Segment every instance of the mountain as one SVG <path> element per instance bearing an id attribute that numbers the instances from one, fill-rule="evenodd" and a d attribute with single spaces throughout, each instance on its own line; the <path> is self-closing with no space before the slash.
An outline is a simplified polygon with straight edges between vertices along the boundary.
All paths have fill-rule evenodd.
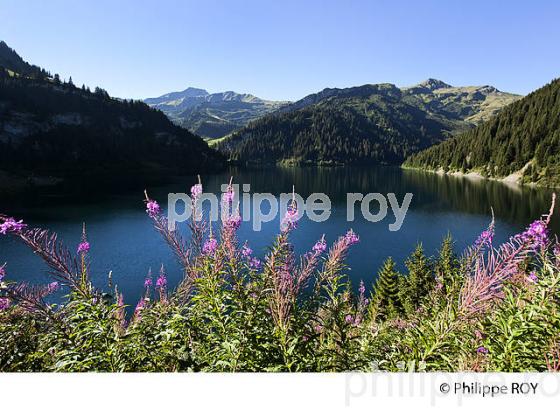
<path id="1" fill-rule="evenodd" d="M 224 164 L 223 156 L 207 146 L 203 140 L 184 129 L 175 125 L 162 113 L 141 102 L 111 98 L 103 89 L 97 88 L 92 92 L 87 87 L 78 88 L 71 82 L 62 82 L 57 74 L 52 77 L 44 70 L 27 63 L 2 41 L 0 45 L 0 187 L 41 184 L 47 181 L 57 181 L 78 187 L 91 186 L 100 187 L 118 180 L 142 182 L 175 174 L 197 173 L 221 168 Z"/>
<path id="2" fill-rule="evenodd" d="M 13 76 L 19 75 L 27 77 L 38 78 L 45 78 L 50 75 L 44 70 L 37 66 L 32 65 L 23 60 L 17 53 L 17 52 L 9 47 L 4 41 L 0 41 L 0 68 L 8 72 Z"/>
<path id="3" fill-rule="evenodd" d="M 506 178 L 507 181 L 532 183 L 548 186 L 560 186 L 560 79 L 556 79 L 547 85 L 533 92 L 522 99 L 508 106 L 494 117 L 476 128 L 412 156 L 405 162 L 405 166 L 450 172 L 477 172 L 483 176 L 495 178 Z"/>
<path id="4" fill-rule="evenodd" d="M 392 84 L 372 84 L 342 89 L 328 88 L 281 108 L 277 111 L 251 123 L 220 142 L 217 147 L 233 160 L 242 162 L 263 163 L 273 163 L 284 162 L 302 164 L 379 164 L 392 165 L 402 163 L 407 156 L 440 142 L 457 133 L 473 127 L 485 118 L 491 117 L 504 106 L 521 97 L 502 92 L 490 86 L 470 87 L 453 87 L 438 80 L 430 79 L 412 87 L 400 88 Z"/>
<path id="5" fill-rule="evenodd" d="M 454 87 L 439 80 L 429 79 L 415 86 L 402 89 L 410 96 L 416 98 L 422 108 L 437 115 L 438 113 L 451 120 L 460 121 L 464 121 L 471 127 L 489 119 L 495 115 L 505 106 L 521 98 L 521 96 L 500 91 L 490 85 L 480 86 Z M 457 124 L 460 130 L 460 124 Z"/>
<path id="6" fill-rule="evenodd" d="M 198 135 L 211 139 L 220 138 L 244 126 L 253 120 L 273 112 L 286 105 L 286 102 L 264 100 L 249 94 L 241 94 L 231 91 L 209 94 L 206 90 L 194 88 L 188 88 L 183 91 L 169 93 L 156 98 L 149 98 L 144 100 L 145 103 L 164 112 L 172 121 Z"/>

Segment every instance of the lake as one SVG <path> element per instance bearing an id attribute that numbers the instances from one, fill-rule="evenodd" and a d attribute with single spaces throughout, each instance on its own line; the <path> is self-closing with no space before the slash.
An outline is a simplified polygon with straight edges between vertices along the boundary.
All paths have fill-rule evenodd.
<path id="1" fill-rule="evenodd" d="M 326 193 L 332 202 L 330 219 L 320 223 L 303 218 L 292 235 L 296 251 L 304 253 L 324 234 L 329 244 L 351 227 L 360 237 L 360 242 L 352 249 L 348 260 L 349 274 L 356 285 L 361 278 L 369 289 L 384 259 L 391 255 L 404 271 L 404 262 L 418 242 L 422 242 L 428 255 L 434 255 L 443 237 L 449 232 L 453 235 L 459 252 L 474 241 L 491 220 L 491 207 L 496 215 L 496 242 L 501 242 L 518 232 L 549 209 L 552 190 L 510 186 L 494 181 L 478 180 L 386 167 L 362 168 L 345 167 L 331 168 L 308 168 L 232 169 L 220 175 L 202 176 L 205 192 L 220 192 L 220 185 L 228 182 L 231 174 L 237 184 L 251 184 L 251 193 L 290 193 L 294 184 L 296 192 L 305 198 L 312 193 Z M 157 271 L 161 265 L 165 266 L 171 286 L 175 286 L 183 275 L 171 252 L 153 229 L 146 214 L 142 190 L 106 197 L 57 198 L 25 201 L 23 206 L 0 200 L 0 212 L 24 219 L 28 225 L 46 227 L 57 232 L 73 252 L 80 240 L 82 222 L 86 223 L 91 249 L 91 276 L 96 285 L 106 287 L 108 271 L 113 271 L 113 281 L 125 295 L 125 302 L 133 305 L 142 293 L 144 277 L 150 267 Z M 367 222 L 358 211 L 353 222 L 346 221 L 346 196 L 347 192 L 364 193 L 394 193 L 400 204 L 406 193 L 413 193 L 411 204 L 401 229 L 396 232 L 389 231 L 388 225 L 395 220 L 390 210 L 386 219 L 377 223 Z M 0 264 L 6 262 L 9 279 L 37 283 L 49 282 L 46 266 L 28 249 L 12 238 L 0 236 Z M 257 256 L 262 256 L 279 230 L 279 221 L 277 217 L 273 222 L 266 223 L 260 232 L 253 232 L 251 222 L 244 222 L 239 231 L 240 241 L 249 241 Z M 188 192 L 196 177 L 188 177 L 178 183 L 149 189 L 150 195 L 165 206 L 168 192 Z M 555 216 L 550 226 L 554 233 L 560 233 L 560 218 Z"/>

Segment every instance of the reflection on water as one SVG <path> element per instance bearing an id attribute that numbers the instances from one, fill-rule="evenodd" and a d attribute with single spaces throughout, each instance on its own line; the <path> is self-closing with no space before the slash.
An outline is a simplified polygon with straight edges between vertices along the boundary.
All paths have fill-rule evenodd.
<path id="1" fill-rule="evenodd" d="M 349 260 L 350 275 L 355 282 L 362 278 L 368 285 L 374 281 L 377 269 L 387 256 L 393 256 L 403 270 L 405 258 L 420 240 L 431 255 L 435 252 L 443 236 L 449 231 L 454 237 L 459 251 L 471 243 L 491 220 L 491 207 L 496 215 L 498 241 L 502 241 L 520 230 L 549 209 L 552 190 L 509 187 L 499 182 L 470 179 L 387 167 L 365 168 L 340 167 L 336 168 L 308 168 L 231 169 L 228 173 L 211 176 L 202 176 L 206 192 L 219 192 L 221 184 L 226 183 L 232 174 L 236 183 L 251 183 L 251 192 L 280 194 L 291 192 L 293 184 L 298 193 L 305 198 L 312 193 L 321 192 L 330 196 L 333 210 L 328 221 L 321 223 L 303 220 L 292 236 L 297 251 L 304 252 L 324 233 L 329 242 L 352 227 L 360 236 L 362 241 L 352 250 Z M 169 250 L 152 229 L 144 211 L 142 191 L 103 199 L 91 198 L 66 198 L 55 203 L 37 205 L 36 199 L 24 202 L 24 206 L 0 202 L 0 211 L 23 218 L 30 224 L 48 227 L 58 232 L 72 250 L 79 241 L 81 223 L 86 222 L 92 247 L 92 275 L 97 285 L 104 286 L 108 272 L 112 269 L 114 280 L 125 293 L 128 303 L 133 303 L 142 291 L 143 278 L 149 266 L 156 270 L 163 262 L 168 272 L 171 285 L 180 281 L 181 272 Z M 390 211 L 386 220 L 376 223 L 367 222 L 357 211 L 355 222 L 346 222 L 346 196 L 347 192 L 395 194 L 400 203 L 407 192 L 413 193 L 412 202 L 400 232 L 390 232 L 387 226 L 395 220 Z M 0 237 L 0 263 L 7 262 L 11 279 L 45 282 L 47 278 L 44 265 L 28 250 L 10 238 Z M 244 223 L 239 231 L 240 239 L 250 241 L 258 255 L 262 255 L 278 230 L 278 219 L 264 225 L 262 232 L 252 232 L 251 223 Z M 186 178 L 180 183 L 149 189 L 151 196 L 165 203 L 168 192 L 187 192 L 196 178 Z M 550 225 L 554 233 L 560 233 L 560 219 L 557 214 Z"/>

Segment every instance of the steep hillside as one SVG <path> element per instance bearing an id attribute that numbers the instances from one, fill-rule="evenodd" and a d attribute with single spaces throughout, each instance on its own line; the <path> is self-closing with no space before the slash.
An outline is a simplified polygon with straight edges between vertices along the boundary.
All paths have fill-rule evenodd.
<path id="1" fill-rule="evenodd" d="M 560 186 L 560 79 L 557 79 L 507 107 L 493 118 L 474 129 L 428 149 L 413 156 L 406 161 L 405 166 L 434 170 L 468 172 L 478 172 L 484 176 L 507 179 L 513 182 L 531 182 L 541 185 Z"/>
<path id="2" fill-rule="evenodd" d="M 440 81 L 431 79 L 413 87 L 401 89 L 392 84 L 380 84 L 340 89 L 326 89 L 282 108 L 277 112 L 251 123 L 219 143 L 218 147 L 233 160 L 244 162 L 269 163 L 285 162 L 311 164 L 336 164 L 351 163 L 374 164 L 400 164 L 409 155 L 446 139 L 453 134 L 475 126 L 481 117 L 489 116 L 504 105 L 518 98 L 514 95 L 501 92 L 492 87 L 452 87 Z"/>
<path id="3" fill-rule="evenodd" d="M 123 101 L 112 98 L 102 89 L 97 88 L 92 92 L 85 87 L 78 88 L 70 82 L 61 82 L 58 76 L 50 77 L 45 71 L 26 63 L 2 42 L 0 46 L 0 125 L 0 184 L 6 186 L 17 184 L 37 184 L 47 181 L 78 181 L 82 185 L 90 184 L 99 187 L 101 182 L 110 183 L 117 180 L 134 181 L 157 178 L 172 174 L 194 173 L 219 169 L 223 166 L 223 157 L 198 137 L 170 122 L 164 114 L 138 101 Z"/>

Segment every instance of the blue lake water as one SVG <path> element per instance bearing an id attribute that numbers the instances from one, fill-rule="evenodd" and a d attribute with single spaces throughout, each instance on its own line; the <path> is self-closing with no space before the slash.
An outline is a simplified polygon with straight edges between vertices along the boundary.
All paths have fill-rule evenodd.
<path id="1" fill-rule="evenodd" d="M 428 254 L 435 254 L 442 239 L 449 231 L 455 239 L 457 251 L 461 251 L 475 240 L 478 235 L 490 222 L 492 207 L 496 217 L 496 241 L 501 242 L 522 229 L 549 209 L 552 190 L 508 186 L 497 182 L 454 177 L 388 167 L 362 168 L 309 168 L 232 169 L 220 175 L 202 176 L 205 192 L 220 192 L 220 185 L 228 182 L 231 175 L 236 183 L 251 184 L 251 192 L 279 194 L 291 192 L 294 184 L 296 192 L 305 197 L 315 192 L 328 194 L 332 204 L 332 212 L 327 222 L 317 223 L 304 218 L 292 235 L 296 251 L 304 253 L 324 234 L 329 243 L 351 228 L 359 234 L 361 240 L 351 251 L 348 261 L 349 275 L 357 283 L 361 278 L 370 287 L 383 260 L 391 255 L 404 271 L 404 261 L 418 242 L 422 242 Z M 22 206 L 0 200 L 0 211 L 25 220 L 28 225 L 46 227 L 56 232 L 73 251 L 80 240 L 82 222 L 86 223 L 91 249 L 91 276 L 97 286 L 106 286 L 108 272 L 113 271 L 113 280 L 124 293 L 126 302 L 133 305 L 142 292 L 143 280 L 149 268 L 156 270 L 163 264 L 166 269 L 171 287 L 179 282 L 182 273 L 171 252 L 153 229 L 145 211 L 142 191 L 101 198 L 71 198 L 55 201 L 31 199 Z M 376 223 L 367 222 L 356 209 L 356 219 L 352 223 L 346 220 L 346 196 L 347 192 L 395 194 L 400 203 L 407 192 L 413 193 L 412 202 L 401 229 L 397 232 L 389 231 L 388 225 L 395 221 L 390 209 L 386 219 Z M 10 279 L 40 283 L 49 281 L 46 266 L 28 249 L 12 238 L 0 236 L 0 264 L 6 262 Z M 250 222 L 243 223 L 239 231 L 240 241 L 249 241 L 257 256 L 262 256 L 279 230 L 279 217 L 266 224 L 260 232 L 254 232 Z M 196 179 L 189 176 L 179 183 L 149 189 L 150 195 L 164 205 L 169 192 L 187 192 Z M 553 233 L 560 233 L 560 219 L 556 214 L 551 225 Z"/>

